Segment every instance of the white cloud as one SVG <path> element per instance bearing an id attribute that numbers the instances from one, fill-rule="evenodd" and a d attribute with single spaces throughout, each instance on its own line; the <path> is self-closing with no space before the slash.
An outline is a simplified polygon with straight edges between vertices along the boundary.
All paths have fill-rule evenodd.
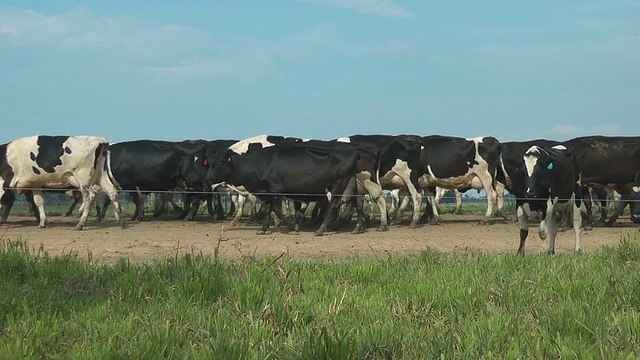
<path id="1" fill-rule="evenodd" d="M 371 14 L 395 18 L 408 18 L 413 17 L 412 13 L 400 6 L 395 4 L 388 0 L 300 0 L 300 1 L 316 5 L 339 8 L 352 9 L 361 13 Z"/>
<path id="2" fill-rule="evenodd" d="M 205 78 L 234 79 L 245 82 L 255 81 L 268 73 L 273 73 L 277 66 L 284 62 L 301 66 L 316 66 L 333 57 L 353 57 L 388 56 L 412 52 L 411 44 L 392 41 L 386 45 L 373 44 L 363 45 L 348 43 L 340 39 L 338 26 L 331 24 L 320 23 L 298 32 L 274 40 L 234 36 L 219 36 L 188 26 L 161 23 L 142 18 L 95 16 L 82 7 L 72 11 L 58 15 L 46 16 L 30 10 L 0 10 L 0 49 L 25 48 L 32 50 L 46 52 L 53 50 L 63 52 L 75 51 L 74 56 L 97 54 L 112 71 L 126 72 L 149 77 L 155 81 L 172 83 Z"/>

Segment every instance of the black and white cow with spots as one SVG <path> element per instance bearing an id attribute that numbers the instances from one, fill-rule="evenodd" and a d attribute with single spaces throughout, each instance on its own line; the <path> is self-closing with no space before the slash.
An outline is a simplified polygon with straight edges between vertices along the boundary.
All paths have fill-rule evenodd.
<path id="1" fill-rule="evenodd" d="M 422 196 L 419 191 L 419 183 L 418 183 L 421 153 L 423 147 L 422 142 L 420 137 L 411 135 L 352 135 L 352 136 L 336 139 L 340 142 L 372 146 L 378 150 L 380 155 L 380 167 L 378 176 L 380 184 L 386 190 L 405 189 L 410 193 L 414 206 L 413 218 L 410 227 L 416 228 L 419 222 Z M 395 211 L 396 222 L 400 222 L 402 211 Z M 393 207 L 393 211 L 399 207 Z"/>
<path id="2" fill-rule="evenodd" d="M 447 189 L 459 189 L 472 188 L 485 190 L 487 199 L 487 211 L 481 222 L 485 224 L 489 222 L 490 217 L 494 212 L 494 204 L 497 198 L 496 183 L 496 177 L 499 169 L 504 170 L 500 150 L 500 142 L 493 137 L 487 137 L 465 138 L 434 135 L 421 138 L 424 146 L 421 162 L 422 167 L 419 182 L 421 188 L 433 192 L 436 186 Z M 435 201 L 431 201 L 434 219 L 434 223 L 438 222 L 438 213 Z"/>
<path id="3" fill-rule="evenodd" d="M 0 198 L 4 197 L 5 193 L 10 192 L 18 194 L 28 191 L 32 191 L 34 202 L 38 209 L 40 228 L 46 227 L 46 217 L 42 194 L 44 189 L 77 189 L 81 192 L 84 204 L 91 204 L 97 192 L 101 190 L 108 194 L 116 209 L 115 214 L 116 220 L 120 220 L 119 214 L 120 210 L 117 194 L 117 190 L 112 180 L 104 169 L 109 147 L 107 140 L 101 137 L 91 136 L 33 136 L 17 139 L 0 146 Z M 86 223 L 90 207 L 85 206 L 76 228 L 80 231 Z"/>
<path id="4" fill-rule="evenodd" d="M 581 223 L 580 205 L 581 201 L 580 192 L 580 171 L 575 156 L 563 145 L 548 147 L 533 145 L 523 155 L 520 167 L 512 178 L 512 192 L 516 197 L 517 214 L 520 230 L 520 244 L 517 253 L 524 255 L 525 242 L 528 235 L 528 228 L 527 221 L 532 211 L 542 211 L 542 219 L 539 226 L 539 235 L 543 242 L 543 248 L 550 254 L 555 253 L 555 240 L 557 232 L 555 212 L 564 212 L 572 214 L 575 237 L 575 252 L 579 251 L 580 247 Z M 547 250 L 546 242 L 547 235 L 549 239 L 549 245 Z"/>

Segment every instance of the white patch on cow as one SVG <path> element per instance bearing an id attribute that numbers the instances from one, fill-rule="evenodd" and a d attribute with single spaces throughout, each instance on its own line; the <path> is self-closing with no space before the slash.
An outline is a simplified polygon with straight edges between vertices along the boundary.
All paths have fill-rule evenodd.
<path id="1" fill-rule="evenodd" d="M 540 150 L 537 146 L 533 146 L 527 150 L 524 155 L 523 158 L 525 165 L 528 177 L 532 177 L 534 169 L 537 163 L 539 158 Z"/>
<path id="2" fill-rule="evenodd" d="M 351 143 L 351 141 L 349 137 L 341 137 L 343 138 L 338 138 L 337 140 L 338 142 L 347 143 Z"/>
<path id="3" fill-rule="evenodd" d="M 637 193 L 640 193 L 640 186 L 633 186 L 632 190 Z"/>
<path id="4" fill-rule="evenodd" d="M 553 149 L 562 151 L 566 151 L 568 149 L 563 145 L 556 145 L 551 148 Z"/>
<path id="5" fill-rule="evenodd" d="M 275 144 L 268 141 L 267 139 L 268 135 L 260 135 L 242 140 L 230 146 L 228 149 L 238 154 L 243 154 L 247 152 L 250 144 L 255 144 L 259 143 L 264 147 L 274 146 Z"/>
<path id="6" fill-rule="evenodd" d="M 199 159 L 198 156 L 194 156 L 194 163 L 197 163 Z"/>

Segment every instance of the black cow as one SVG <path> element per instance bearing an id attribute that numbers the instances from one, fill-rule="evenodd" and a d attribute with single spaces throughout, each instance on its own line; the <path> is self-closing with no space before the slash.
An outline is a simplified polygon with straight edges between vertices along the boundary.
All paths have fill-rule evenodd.
<path id="1" fill-rule="evenodd" d="M 191 163 L 186 180 L 187 187 L 196 187 L 201 186 L 208 170 L 213 166 L 219 166 L 223 161 L 229 151 L 238 154 L 244 154 L 252 149 L 256 150 L 280 144 L 289 143 L 298 143 L 303 140 L 299 138 L 273 135 L 259 135 L 239 141 L 233 140 L 216 140 L 209 142 L 205 150 L 195 154 L 191 159 Z M 237 212 L 234 218 L 230 224 L 232 226 L 238 224 L 242 216 L 244 204 L 246 200 L 254 197 L 241 185 L 235 186 L 221 183 L 219 184 L 211 184 L 219 198 L 219 192 L 224 188 L 228 188 L 231 194 L 236 196 Z M 210 191 L 208 185 L 205 190 Z"/>
<path id="2" fill-rule="evenodd" d="M 348 137 L 337 139 L 337 141 L 355 144 L 367 145 L 376 148 L 380 155 L 380 160 L 379 181 L 383 188 L 390 190 L 404 188 L 410 193 L 414 206 L 414 211 L 412 221 L 410 225 L 411 228 L 416 228 L 419 222 L 422 196 L 419 192 L 419 186 L 418 179 L 421 174 L 419 173 L 421 153 L 423 146 L 421 138 L 417 136 L 409 135 L 353 135 Z M 400 221 L 397 215 L 401 215 L 401 211 L 395 211 L 396 222 Z"/>
<path id="3" fill-rule="evenodd" d="M 472 188 L 485 190 L 487 198 L 488 207 L 482 223 L 486 225 L 494 212 L 493 207 L 497 196 L 496 187 L 496 178 L 498 169 L 502 167 L 499 141 L 492 137 L 480 137 L 468 139 L 456 137 L 434 135 L 421 138 L 424 146 L 421 159 L 421 175 L 419 179 L 421 188 L 434 192 L 436 186 L 448 189 L 457 189 Z M 431 201 L 434 222 L 438 223 L 438 213 L 435 201 Z"/>
<path id="4" fill-rule="evenodd" d="M 193 220 L 202 200 L 206 200 L 208 204 L 208 212 L 218 220 L 223 220 L 225 217 L 224 210 L 221 203 L 221 197 L 219 192 L 212 193 L 210 188 L 205 188 L 203 182 L 210 163 L 219 162 L 223 159 L 227 152 L 229 147 L 238 142 L 237 140 L 214 140 L 206 142 L 205 147 L 198 149 L 198 151 L 190 155 L 190 165 L 187 171 L 185 182 L 186 188 L 191 192 L 187 193 L 188 197 L 186 201 L 189 205 L 190 210 L 187 216 L 187 220 Z M 212 205 L 215 200 L 215 206 Z"/>
<path id="5" fill-rule="evenodd" d="M 525 242 L 528 235 L 528 228 L 527 221 L 531 211 L 542 211 L 542 219 L 539 226 L 539 235 L 543 242 L 543 248 L 546 248 L 545 241 L 548 233 L 549 239 L 548 254 L 555 254 L 555 241 L 557 230 L 555 212 L 559 211 L 572 212 L 575 237 L 575 252 L 580 250 L 580 229 L 581 225 L 580 204 L 580 171 L 575 157 L 566 147 L 559 145 L 552 147 L 546 147 L 533 145 L 523 154 L 520 165 L 511 179 L 510 191 L 516 196 L 516 203 L 518 219 L 520 230 L 520 244 L 517 253 L 524 255 Z"/>
<path id="6" fill-rule="evenodd" d="M 132 221 L 142 221 L 144 213 L 144 194 L 152 192 L 161 192 L 185 188 L 185 180 L 189 169 L 191 156 L 205 148 L 207 142 L 201 140 L 177 142 L 150 140 L 139 140 L 112 144 L 110 150 L 110 158 L 107 166 L 122 190 L 128 191 L 137 209 L 132 217 Z M 104 204 L 99 218 L 104 216 L 108 204 Z M 189 203 L 188 199 L 185 204 Z"/>
<path id="7" fill-rule="evenodd" d="M 630 200 L 634 185 L 640 175 L 640 136 L 629 137 L 587 136 L 571 139 L 563 143 L 576 157 L 579 166 L 582 172 L 581 177 L 582 194 L 587 212 L 587 225 L 593 226 L 592 204 L 588 192 L 590 187 L 607 187 L 616 190 L 621 196 L 621 200 L 613 215 L 604 225 L 612 226 Z"/>
<path id="8" fill-rule="evenodd" d="M 277 205 L 281 203 L 281 196 L 304 202 L 316 201 L 326 197 L 330 197 L 331 207 L 322 224 L 315 234 L 322 235 L 343 201 L 349 199 L 357 190 L 357 184 L 364 186 L 378 197 L 382 197 L 382 189 L 373 180 L 378 168 L 378 154 L 359 146 L 343 144 L 338 148 L 335 144 L 327 145 L 315 141 L 311 143 L 290 143 L 267 147 L 260 150 L 251 150 L 242 155 L 230 150 L 227 156 L 218 166 L 211 166 L 205 179 L 205 185 L 225 182 L 232 185 L 241 185 L 264 202 L 267 209 L 263 225 L 257 234 L 265 234 L 268 228 L 271 210 L 276 210 L 283 219 L 284 217 Z M 358 212 L 358 221 L 354 233 L 362 230 L 362 208 Z M 296 217 L 293 224 L 296 226 Z"/>

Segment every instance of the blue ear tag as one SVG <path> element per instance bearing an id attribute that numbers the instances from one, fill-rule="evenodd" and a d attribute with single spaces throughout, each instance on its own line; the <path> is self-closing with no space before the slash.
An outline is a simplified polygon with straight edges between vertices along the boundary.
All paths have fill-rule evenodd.
<path id="1" fill-rule="evenodd" d="M 554 166 L 553 163 L 550 163 L 547 168 L 548 170 L 552 170 Z"/>

